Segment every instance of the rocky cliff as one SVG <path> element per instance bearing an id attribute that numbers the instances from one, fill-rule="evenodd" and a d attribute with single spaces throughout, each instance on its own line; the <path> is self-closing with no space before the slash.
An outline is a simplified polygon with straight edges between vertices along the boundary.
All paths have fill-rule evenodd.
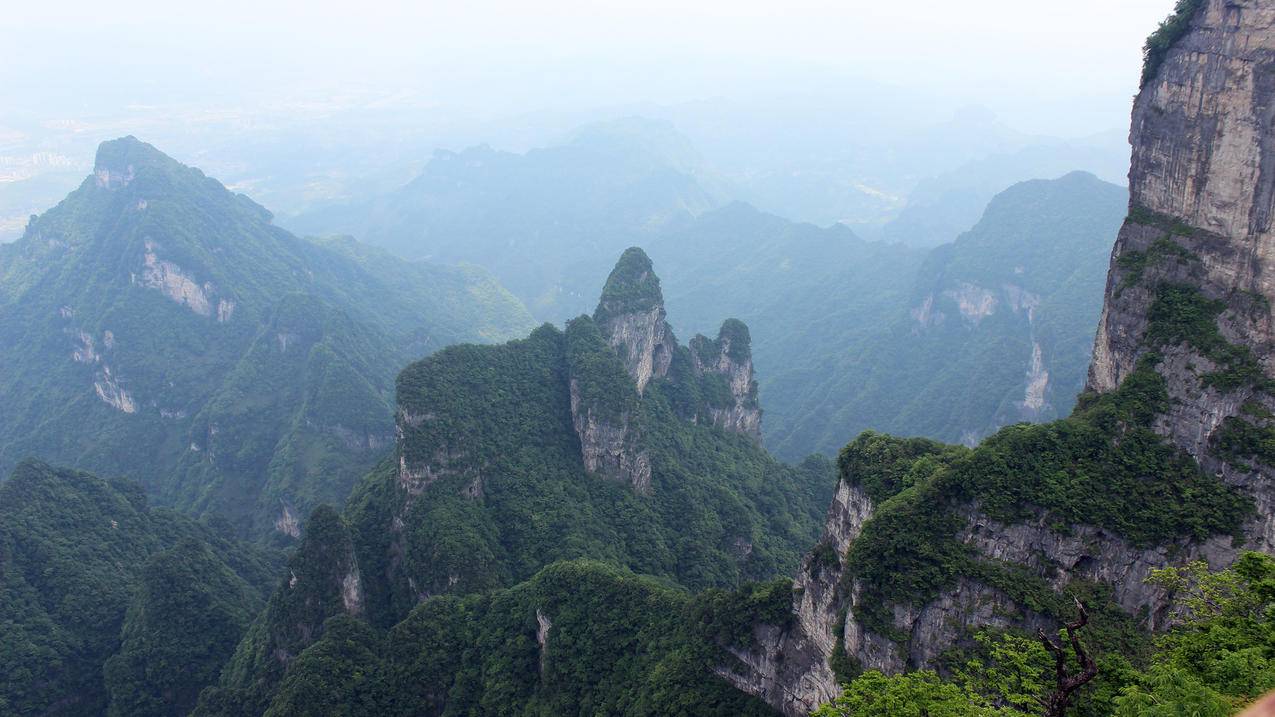
<path id="1" fill-rule="evenodd" d="M 649 494 L 651 489 L 651 461 L 642 437 L 636 378 L 630 382 L 631 373 L 622 372 L 595 323 L 582 317 L 569 323 L 566 331 L 571 416 L 586 470 L 630 486 L 640 494 Z M 625 369 L 632 372 L 633 364 L 626 364 Z"/>
<path id="2" fill-rule="evenodd" d="M 671 377 L 675 383 L 694 383 L 694 399 L 680 409 L 685 419 L 749 436 L 760 442 L 761 413 L 753 371 L 748 327 L 734 318 L 723 323 L 716 341 L 697 334 L 689 343 L 689 352 L 679 346 L 666 319 L 663 296 L 650 259 L 642 249 L 634 247 L 625 251 L 608 278 L 592 321 L 583 316 L 567 324 L 571 414 L 587 470 L 630 485 L 641 494 L 650 492 L 651 467 L 638 419 L 638 402 L 652 380 L 667 378 L 678 359 L 689 355 L 690 370 Z M 619 358 L 631 383 L 610 371 L 611 351 L 604 351 L 603 341 Z"/>
<path id="3" fill-rule="evenodd" d="M 1152 42 L 1171 43 L 1155 60 L 1133 111 L 1130 212 L 1115 244 L 1086 395 L 1073 416 L 1051 425 L 1010 427 L 971 451 L 865 435 L 841 452 L 841 483 L 820 545 L 807 557 L 796 579 L 790 627 L 756 626 L 752 647 L 719 668 L 719 674 L 788 715 L 800 715 L 837 694 L 837 683 L 862 668 L 893 672 L 939 665 L 939 655 L 980 628 L 1054 629 L 1069 596 L 1084 596 L 1126 623 L 1153 630 L 1165 625 L 1168 594 L 1144 581 L 1152 569 L 1199 558 L 1219 567 L 1232 561 L 1240 548 L 1275 549 L 1275 466 L 1270 302 L 1275 296 L 1271 223 L 1275 188 L 1274 107 L 1275 6 L 1251 0 L 1208 0 L 1190 5 Z"/>
<path id="4" fill-rule="evenodd" d="M 668 325 L 659 280 L 653 272 L 651 261 L 641 249 L 631 248 L 624 252 L 605 284 L 594 318 L 609 343 L 619 354 L 639 393 L 643 392 L 651 379 L 664 377 L 669 371 L 676 343 L 672 330 Z"/>
<path id="5" fill-rule="evenodd" d="M 1090 390 L 1112 392 L 1149 355 L 1158 360 L 1157 371 L 1166 378 L 1172 406 L 1158 418 L 1157 431 L 1199 460 L 1205 469 L 1249 490 L 1258 502 L 1258 518 L 1248 531 L 1263 550 L 1275 548 L 1275 488 L 1271 456 L 1259 451 L 1257 437 L 1275 435 L 1271 420 L 1274 330 L 1270 306 L 1275 294 L 1275 235 L 1271 228 L 1275 205 L 1275 93 L 1275 6 L 1255 0 L 1211 0 L 1199 4 L 1187 31 L 1170 49 L 1135 101 L 1131 134 L 1130 215 L 1117 240 L 1089 378 Z M 1157 322 L 1189 310 L 1204 315 L 1193 329 L 1165 333 Z"/>
<path id="6" fill-rule="evenodd" d="M 723 394 L 718 405 L 709 406 L 705 415 L 695 418 L 726 430 L 750 436 L 759 441 L 761 437 L 761 412 L 751 353 L 751 339 L 747 326 L 739 320 L 731 319 L 723 323 L 715 340 L 697 334 L 689 344 L 695 375 L 700 376 L 717 376 L 724 379 L 729 395 Z"/>

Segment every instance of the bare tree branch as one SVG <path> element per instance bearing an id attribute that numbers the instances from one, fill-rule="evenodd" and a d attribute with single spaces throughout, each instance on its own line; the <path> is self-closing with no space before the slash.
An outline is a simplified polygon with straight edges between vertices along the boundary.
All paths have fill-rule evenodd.
<path id="1" fill-rule="evenodd" d="M 1038 631 L 1038 636 L 1044 646 L 1055 658 L 1055 667 L 1056 689 L 1045 699 L 1040 701 L 1045 710 L 1045 717 L 1063 717 L 1073 698 L 1076 691 L 1089 682 L 1098 674 L 1097 664 L 1084 648 L 1077 633 L 1088 624 L 1089 615 L 1083 604 L 1078 599 L 1074 601 L 1078 614 L 1077 621 L 1063 624 L 1072 650 L 1081 669 L 1077 674 L 1068 674 L 1067 663 L 1067 654 L 1064 646 L 1045 633 L 1043 629 Z"/>

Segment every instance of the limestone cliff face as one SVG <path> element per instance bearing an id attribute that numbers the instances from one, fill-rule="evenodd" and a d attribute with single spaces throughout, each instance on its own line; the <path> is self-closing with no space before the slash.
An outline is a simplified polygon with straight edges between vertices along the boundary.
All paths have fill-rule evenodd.
<path id="1" fill-rule="evenodd" d="M 1271 226 L 1275 192 L 1275 5 L 1255 0 L 1206 0 L 1138 97 L 1133 114 L 1130 214 L 1116 241 L 1088 384 L 1096 395 L 1111 392 L 1136 371 L 1154 370 L 1162 377 L 1169 399 L 1151 425 L 1156 433 L 1194 458 L 1206 474 L 1216 476 L 1252 499 L 1258 511 L 1245 528 L 1244 549 L 1275 550 L 1275 473 L 1261 449 L 1234 437 L 1236 424 L 1270 436 L 1275 430 L 1271 301 L 1275 299 L 1275 236 Z M 792 621 L 785 631 L 766 625 L 756 627 L 756 647 L 718 670 L 733 683 L 789 715 L 800 715 L 837 694 L 831 666 L 842 652 L 863 668 L 893 672 L 935 666 L 940 654 L 974 628 L 1054 629 L 1054 618 L 1030 610 L 999 589 L 973 576 L 960 576 L 922 605 L 889 605 L 891 637 L 874 632 L 863 619 L 866 587 L 843 567 L 845 551 L 872 520 L 873 505 L 845 470 L 827 526 L 825 541 L 807 559 L 796 579 Z M 1057 590 L 1076 578 L 1109 584 L 1115 603 L 1133 615 L 1145 610 L 1149 629 L 1164 627 L 1168 594 L 1144 581 L 1153 569 L 1200 558 L 1218 568 L 1233 561 L 1241 548 L 1228 535 L 1143 548 L 1104 528 L 1078 523 L 1059 533 L 1044 512 L 1012 524 L 992 519 L 974 499 L 956 507 L 957 539 L 975 560 L 1020 567 Z M 987 303 L 972 294 L 960 303 L 974 312 Z M 918 321 L 932 320 L 933 308 L 927 304 Z"/>
<path id="2" fill-rule="evenodd" d="M 1151 351 L 1161 357 L 1156 370 L 1166 378 L 1172 406 L 1158 420 L 1157 431 L 1199 460 L 1204 468 L 1250 490 L 1259 505 L 1259 518 L 1250 531 L 1263 549 L 1275 548 L 1275 471 L 1255 463 L 1230 464 L 1216 450 L 1227 421 L 1241 420 L 1264 427 L 1270 422 L 1241 414 L 1245 406 L 1275 407 L 1266 381 L 1275 375 L 1275 333 L 1270 306 L 1275 297 L 1275 233 L 1272 229 L 1275 190 L 1275 6 L 1255 0 L 1207 0 L 1194 16 L 1189 31 L 1175 44 L 1135 102 L 1131 134 L 1130 216 L 1117 239 L 1089 377 L 1090 390 L 1112 392 Z M 1225 351 L 1196 340 L 1164 339 L 1152 325 L 1167 286 L 1200 297 L 1213 314 Z"/>
<path id="3" fill-rule="evenodd" d="M 698 335 L 687 348 L 678 345 L 667 323 L 659 281 L 646 254 L 639 247 L 626 250 L 609 276 L 594 317 L 582 316 L 567 323 L 563 343 L 571 423 L 579 442 L 581 459 L 587 471 L 627 485 L 643 495 L 651 492 L 652 461 L 643 439 L 643 394 L 654 381 L 661 381 L 678 415 L 683 419 L 760 439 L 761 415 L 747 326 L 735 319 L 725 321 L 715 341 Z M 474 496 L 481 493 L 483 465 L 476 463 L 464 441 L 440 440 L 436 433 L 438 417 L 427 400 L 411 410 L 400 405 L 396 420 L 399 468 L 397 474 L 409 508 L 412 500 L 441 480 L 463 474 L 472 479 Z"/>
<path id="4" fill-rule="evenodd" d="M 1178 42 L 1135 102 L 1131 139 L 1133 150 L 1130 177 L 1131 207 L 1150 211 L 1135 212 L 1117 240 L 1109 286 L 1114 290 L 1128 274 L 1120 269 L 1120 258 L 1146 250 L 1156 240 L 1166 236 L 1198 253 L 1200 274 L 1193 280 L 1209 293 L 1251 291 L 1268 299 L 1275 295 L 1275 239 L 1271 231 L 1272 202 L 1275 197 L 1275 137 L 1270 111 L 1275 95 L 1270 69 L 1275 60 L 1275 7 L 1253 0 L 1209 0 L 1194 18 L 1191 31 Z M 1148 302 L 1144 294 L 1109 290 L 1090 375 L 1092 389 L 1110 391 L 1132 370 L 1142 352 Z M 1269 316 L 1231 318 L 1236 337 L 1255 347 L 1270 349 L 1271 332 Z M 1167 227 L 1154 216 L 1171 221 Z"/>
<path id="5" fill-rule="evenodd" d="M 637 394 L 606 345 L 594 324 L 586 317 L 567 324 L 567 363 L 570 367 L 571 423 L 580 441 L 580 454 L 588 471 L 631 486 L 642 494 L 650 493 L 650 460 L 641 440 L 640 413 Z"/>
<path id="6" fill-rule="evenodd" d="M 747 327 L 740 321 L 732 319 L 723 323 L 716 340 L 701 336 L 694 337 L 690 343 L 691 354 L 694 371 L 697 376 L 714 375 L 722 377 L 729 390 L 729 398 L 723 395 L 721 401 L 707 409 L 707 415 L 695 418 L 729 431 L 740 433 L 760 440 L 762 416 L 751 356 L 751 340 Z"/>
<path id="7" fill-rule="evenodd" d="M 677 340 L 668 324 L 659 280 L 654 274 L 650 258 L 639 248 L 630 248 L 624 252 L 605 284 L 594 318 L 611 347 L 617 351 L 641 394 L 653 378 L 662 378 L 668 374 Z"/>
<path id="8" fill-rule="evenodd" d="M 793 621 L 786 631 L 769 625 L 758 626 L 754 632 L 754 647 L 748 651 L 730 650 L 734 661 L 717 667 L 717 673 L 740 690 L 761 698 L 785 715 L 804 716 L 839 694 L 838 682 L 830 664 L 840 633 L 847 627 L 841 622 L 846 610 L 839 586 L 842 575 L 841 560 L 873 511 L 872 501 L 862 489 L 842 480 L 838 486 L 827 515 L 825 530 L 818 547 L 807 556 L 794 582 Z"/>

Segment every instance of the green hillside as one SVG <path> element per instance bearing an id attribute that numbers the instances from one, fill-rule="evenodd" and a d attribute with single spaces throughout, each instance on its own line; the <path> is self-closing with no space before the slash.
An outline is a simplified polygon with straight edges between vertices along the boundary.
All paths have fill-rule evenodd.
<path id="1" fill-rule="evenodd" d="M 214 680 L 267 595 L 280 566 L 276 555 L 233 539 L 225 522 L 197 523 L 174 512 L 150 507 L 139 486 L 31 461 L 21 463 L 0 487 L 0 628 L 0 713 L 15 715 L 167 715 L 190 710 L 201 688 Z"/>
<path id="2" fill-rule="evenodd" d="M 392 441 L 392 379 L 401 365 L 453 342 L 501 340 L 527 329 L 531 320 L 520 304 L 481 271 L 408 263 L 344 239 L 313 243 L 276 228 L 267 210 L 131 137 L 102 144 L 95 173 L 59 205 L 33 220 L 20 241 L 0 247 L 0 342 L 9 348 L 0 357 L 0 470 L 6 472 L 27 455 L 138 480 L 173 506 L 225 515 L 244 530 L 260 534 L 274 527 L 294 533 L 298 518 L 320 501 L 342 501 L 356 478 L 379 460 Z"/>

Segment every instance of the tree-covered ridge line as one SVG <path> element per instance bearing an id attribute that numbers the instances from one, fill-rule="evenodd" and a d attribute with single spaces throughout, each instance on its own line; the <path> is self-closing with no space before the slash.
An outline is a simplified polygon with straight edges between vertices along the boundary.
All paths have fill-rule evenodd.
<path id="1" fill-rule="evenodd" d="M 123 480 L 109 480 L 31 460 L 21 463 L 0 488 L 0 639 L 0 713 L 16 715 L 74 714 L 165 715 L 190 711 L 201 689 L 214 681 L 268 592 L 281 564 L 275 552 L 235 540 L 224 521 L 196 522 L 175 512 L 149 506 L 140 486 Z"/>
<path id="2" fill-rule="evenodd" d="M 448 715 L 453 714 L 770 715 L 767 705 L 732 689 L 712 673 L 724 654 L 714 641 L 745 634 L 754 620 L 774 619 L 769 604 L 783 605 L 790 590 L 787 580 L 734 593 L 712 590 L 696 595 L 665 581 L 633 574 L 607 563 L 582 559 L 549 564 L 524 583 L 481 594 L 437 596 L 418 605 L 400 622 L 387 629 L 341 614 L 327 619 L 320 638 L 293 660 L 270 700 L 249 710 L 227 701 L 220 690 L 207 690 L 196 715 L 329 715 L 334 707 L 348 715 Z"/>
<path id="3" fill-rule="evenodd" d="M 225 516 L 247 534 L 295 533 L 298 521 L 316 504 L 343 501 L 356 479 L 383 457 L 393 439 L 392 378 L 406 362 L 454 342 L 504 340 L 531 327 L 525 309 L 482 270 L 405 262 L 347 238 L 306 241 L 272 225 L 269 211 L 131 137 L 102 144 L 95 173 L 56 207 L 33 219 L 22 239 L 0 249 L 0 343 L 10 348 L 0 356 L 0 473 L 27 455 L 138 480 L 168 505 Z"/>

